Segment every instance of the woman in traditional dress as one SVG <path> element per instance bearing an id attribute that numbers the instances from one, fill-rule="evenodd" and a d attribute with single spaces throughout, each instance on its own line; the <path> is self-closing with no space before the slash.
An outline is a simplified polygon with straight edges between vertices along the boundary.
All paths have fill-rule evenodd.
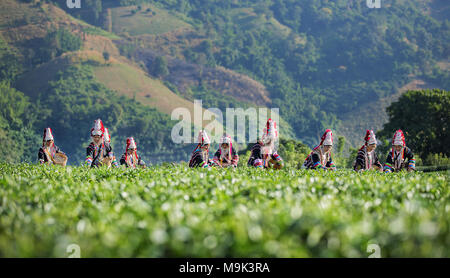
<path id="1" fill-rule="evenodd" d="M 333 142 L 332 131 L 329 129 L 327 129 L 321 138 L 320 144 L 312 150 L 312 151 L 305 160 L 303 167 L 307 169 L 315 169 L 332 170 L 336 170 L 336 167 L 332 159 L 332 148 Z"/>
<path id="2" fill-rule="evenodd" d="M 189 163 L 189 167 L 194 168 L 196 167 L 207 168 L 212 164 L 209 159 L 209 152 L 210 140 L 206 132 L 206 130 L 201 130 L 199 131 L 198 140 L 198 144 L 191 154 L 191 157 Z"/>
<path id="3" fill-rule="evenodd" d="M 354 171 L 362 171 L 369 170 L 373 169 L 378 171 L 382 171 L 382 166 L 375 151 L 377 144 L 376 138 L 373 130 L 367 130 L 366 135 L 364 139 L 365 143 L 358 152 L 354 165 Z"/>
<path id="4" fill-rule="evenodd" d="M 230 136 L 226 135 L 224 135 L 220 140 L 220 146 L 219 148 L 216 152 L 213 158 L 214 167 L 215 166 L 224 168 L 228 167 L 232 167 L 236 168 L 238 164 L 239 158 L 239 157 L 236 151 L 233 147 L 232 144 L 232 140 Z"/>
<path id="5" fill-rule="evenodd" d="M 409 172 L 415 170 L 415 160 L 414 155 L 410 148 L 407 147 L 405 143 L 405 138 L 402 130 L 397 130 L 394 134 L 392 142 L 392 149 L 389 153 L 384 166 L 384 172 L 388 173 L 393 172 L 397 172 L 405 169 Z"/>
<path id="6" fill-rule="evenodd" d="M 252 146 L 251 150 L 251 154 L 249 159 L 247 163 L 248 166 L 259 168 L 268 168 L 281 169 L 284 165 L 283 161 L 281 157 L 277 152 L 276 148 L 278 141 L 278 132 L 276 126 L 276 122 L 269 118 L 267 122 L 260 140 L 256 144 Z"/>
<path id="7" fill-rule="evenodd" d="M 111 152 L 112 150 L 106 147 L 104 140 L 104 135 L 105 129 L 101 119 L 97 119 L 94 123 L 94 127 L 91 129 L 91 133 L 92 141 L 89 145 L 86 150 L 86 154 L 85 165 L 92 167 L 98 167 L 104 165 L 110 167 L 113 160 L 113 156 Z"/>
<path id="8" fill-rule="evenodd" d="M 136 167 L 146 168 L 146 164 L 145 163 L 140 157 L 137 153 L 137 146 L 133 137 L 128 137 L 130 138 L 127 138 L 126 146 L 126 150 L 124 154 L 122 156 L 120 160 L 120 165 L 124 165 L 128 168 L 138 168 Z"/>
<path id="9" fill-rule="evenodd" d="M 38 155 L 38 159 L 40 164 L 56 164 L 60 165 L 65 166 L 67 161 L 67 157 L 54 143 L 54 139 L 51 128 L 49 127 L 44 129 L 43 140 L 42 146 L 39 149 Z"/>

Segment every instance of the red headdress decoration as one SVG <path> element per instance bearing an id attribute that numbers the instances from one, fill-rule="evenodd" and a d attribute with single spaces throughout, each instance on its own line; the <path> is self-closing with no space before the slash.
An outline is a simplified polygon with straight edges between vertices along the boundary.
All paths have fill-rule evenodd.
<path id="1" fill-rule="evenodd" d="M 320 147 L 325 144 L 328 145 L 332 145 L 333 142 L 332 133 L 331 129 L 327 129 L 324 133 L 321 138 L 320 144 L 313 149 L 313 150 L 317 150 Z"/>
<path id="2" fill-rule="evenodd" d="M 269 118 L 267 121 L 266 126 L 263 130 L 263 134 L 261 138 L 261 141 L 264 145 L 278 138 L 278 133 L 277 129 L 276 122 Z"/>
<path id="3" fill-rule="evenodd" d="M 98 119 L 94 121 L 94 126 L 91 130 L 91 136 L 98 135 L 103 137 L 105 130 L 103 123 L 101 119 Z"/>
<path id="4" fill-rule="evenodd" d="M 365 144 L 368 145 L 372 144 L 376 144 L 376 138 L 375 134 L 373 130 L 367 130 L 366 133 L 364 140 L 365 140 Z"/>
<path id="5" fill-rule="evenodd" d="M 110 143 L 111 140 L 108 128 L 104 128 L 104 140 L 106 143 Z"/>
<path id="6" fill-rule="evenodd" d="M 405 141 L 405 137 L 403 131 L 399 129 L 394 134 L 392 142 L 392 145 L 402 145 L 403 147 L 406 146 Z"/>
<path id="7" fill-rule="evenodd" d="M 199 133 L 198 138 L 198 142 L 200 145 L 201 146 L 208 144 L 209 146 L 210 142 L 211 144 L 209 136 L 207 134 L 206 130 L 200 130 Z"/>
<path id="8" fill-rule="evenodd" d="M 332 145 L 333 141 L 332 132 L 330 129 L 327 129 L 323 135 L 322 134 L 320 145 Z"/>

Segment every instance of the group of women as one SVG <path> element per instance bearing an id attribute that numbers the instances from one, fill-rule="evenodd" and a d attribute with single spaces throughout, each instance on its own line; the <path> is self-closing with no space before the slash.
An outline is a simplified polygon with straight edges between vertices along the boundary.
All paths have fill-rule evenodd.
<path id="1" fill-rule="evenodd" d="M 102 120 L 97 118 L 91 131 L 91 142 L 86 149 L 86 158 L 84 163 L 86 166 L 93 167 L 105 166 L 110 167 L 119 167 L 119 163 L 125 167 L 136 168 L 138 167 L 145 168 L 146 164 L 137 153 L 137 148 L 136 143 L 133 137 L 126 138 L 126 148 L 125 152 L 121 157 L 118 163 L 112 149 L 110 137 L 108 129 L 104 127 Z M 67 157 L 54 143 L 54 138 L 50 128 L 46 128 L 44 131 L 43 142 L 42 146 L 39 150 L 38 157 L 40 164 L 56 164 L 65 165 L 67 161 Z"/>
<path id="2" fill-rule="evenodd" d="M 397 130 L 394 134 L 392 141 L 392 148 L 384 165 L 379 160 L 376 154 L 377 141 L 373 130 L 367 130 L 364 140 L 365 144 L 359 149 L 353 168 L 357 171 L 374 170 L 388 172 L 395 172 L 405 169 L 409 171 L 415 170 L 415 162 L 414 155 L 405 143 L 405 138 L 402 130 Z M 92 141 L 86 149 L 85 165 L 92 167 L 98 167 L 104 165 L 108 167 L 119 167 L 119 164 L 131 168 L 146 167 L 144 162 L 137 153 L 137 147 L 133 136 L 126 139 L 126 151 L 121 157 L 118 163 L 111 147 L 109 131 L 98 118 L 91 130 Z M 213 167 L 238 167 L 239 155 L 233 146 L 231 137 L 225 134 L 220 140 L 219 148 L 214 154 L 213 159 L 209 158 L 210 139 L 205 130 L 200 130 L 198 137 L 198 144 L 190 156 L 189 167 L 193 168 L 198 167 L 204 168 Z M 284 165 L 282 157 L 277 153 L 278 133 L 275 120 L 269 119 L 258 142 L 252 146 L 250 156 L 247 163 L 248 167 L 281 169 Z M 327 129 L 321 138 L 319 145 L 314 148 L 304 161 L 303 168 L 310 169 L 337 170 L 332 158 L 333 136 L 331 129 Z M 41 164 L 58 164 L 65 165 L 67 157 L 54 143 L 54 139 L 50 128 L 45 128 L 42 146 L 39 150 L 38 157 Z"/>

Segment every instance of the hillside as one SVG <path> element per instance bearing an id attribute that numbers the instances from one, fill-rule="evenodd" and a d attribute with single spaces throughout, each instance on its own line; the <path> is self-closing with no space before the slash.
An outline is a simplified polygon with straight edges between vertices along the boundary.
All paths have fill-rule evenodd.
<path id="1" fill-rule="evenodd" d="M 101 82 L 111 89 L 132 98 L 136 92 L 139 101 L 146 100 L 140 95 L 145 93 L 143 86 L 148 87 L 149 92 L 144 95 L 152 96 L 152 101 L 145 101 L 146 105 L 161 108 L 162 112 L 169 114 L 174 107 L 185 106 L 192 106 L 193 104 L 180 98 L 172 92 L 159 81 L 148 76 L 124 57 L 121 57 L 119 51 L 113 42 L 104 34 L 102 30 L 75 19 L 68 15 L 62 10 L 52 5 L 43 5 L 39 8 L 13 1 L 7 0 L 1 10 L 11 16 L 0 23 L 5 26 L 20 21 L 20 17 L 25 17 L 29 14 L 35 14 L 30 23 L 19 27 L 1 29 L 1 34 L 8 44 L 17 48 L 18 53 L 27 53 L 32 43 L 43 39 L 47 33 L 48 29 L 69 28 L 72 32 L 81 36 L 83 40 L 83 49 L 74 53 L 68 53 L 40 65 L 33 69 L 16 82 L 17 88 L 31 95 L 46 89 L 48 82 L 53 79 L 57 72 L 74 63 L 86 62 L 97 65 L 96 72 Z M 107 52 L 112 56 L 111 61 L 106 62 L 102 56 L 102 52 Z M 23 14 L 13 14 L 18 10 L 22 10 Z M 119 38 L 113 35 L 109 35 L 113 38 Z"/>
<path id="2" fill-rule="evenodd" d="M 280 109 L 283 136 L 296 137 L 310 146 L 314 145 L 325 128 L 333 128 L 336 135 L 344 135 L 352 146 L 361 144 L 359 139 L 367 127 L 379 129 L 386 120 L 385 108 L 407 87 L 420 81 L 428 87 L 448 89 L 450 77 L 449 65 L 450 27 L 447 14 L 449 4 L 444 1 L 385 1 L 382 9 L 370 9 L 357 1 L 310 1 L 270 0 L 263 3 L 252 1 L 173 1 L 165 0 L 89 1 L 80 9 L 70 9 L 57 1 L 32 1 L 6 0 L 0 3 L 0 77 L 24 93 L 37 105 L 47 97 L 51 98 L 68 84 L 86 83 L 81 91 L 74 87 L 68 91 L 95 99 L 97 91 L 107 99 L 111 94 L 131 100 L 123 109 L 131 112 L 134 105 L 157 112 L 148 114 L 164 123 L 163 133 L 167 135 L 173 124 L 165 121 L 175 107 L 186 107 L 192 112 L 195 98 L 203 100 L 203 108 L 218 107 L 223 110 L 228 107 L 272 107 Z M 40 133 L 41 126 L 30 122 L 35 133 Z M 88 80 L 71 80 L 79 75 Z M 71 73 L 69 78 L 60 75 L 65 72 Z"/>
<path id="3" fill-rule="evenodd" d="M 149 162 L 156 162 L 188 159 L 191 147 L 185 144 L 173 144 L 170 138 L 170 133 L 175 121 L 170 121 L 170 115 L 175 108 L 185 107 L 194 116 L 194 99 L 202 99 L 203 91 L 198 91 L 199 85 L 214 88 L 226 87 L 226 90 L 217 90 L 214 94 L 225 94 L 220 108 L 234 106 L 240 101 L 245 101 L 245 107 L 264 106 L 270 102 L 265 87 L 243 75 L 224 69 L 217 68 L 204 70 L 196 64 L 170 60 L 170 67 L 174 73 L 172 77 L 187 76 L 179 79 L 184 89 L 179 92 L 177 88 L 149 74 L 145 65 L 132 57 L 122 56 L 121 42 L 127 40 L 117 35 L 91 25 L 70 15 L 57 6 L 38 1 L 31 3 L 8 0 L 0 4 L 2 15 L 0 22 L 0 50 L 5 51 L 6 56 L 0 53 L 0 69 L 5 65 L 7 69 L 18 69 L 7 79 L 20 93 L 24 92 L 23 100 L 27 106 L 34 106 L 28 117 L 35 117 L 33 121 L 25 120 L 29 140 L 37 142 L 25 147 L 18 147 L 18 156 L 6 160 L 13 161 L 22 155 L 22 160 L 34 161 L 34 149 L 38 147 L 40 129 L 50 126 L 54 129 L 58 144 L 71 157 L 70 164 L 77 164 L 82 161 L 84 147 L 88 142 L 83 130 L 88 130 L 94 118 L 102 117 L 112 133 L 113 143 L 119 144 L 118 155 L 122 150 L 122 143 L 126 136 L 134 135 L 142 145 L 141 155 Z M 24 138 L 20 138 L 19 126 L 0 125 L 1 138 L 21 142 Z M 281 135 L 289 137 L 294 136 L 288 124 L 281 118 L 283 128 Z M 214 107 L 215 100 L 207 97 L 203 104 L 202 113 L 206 113 L 206 108 Z M 254 103 L 245 96 L 244 90 L 255 91 L 259 96 Z M 188 68 L 176 71 L 172 68 L 181 62 Z M 212 120 L 204 120 L 200 124 L 208 129 Z M 192 83 L 192 77 L 199 81 L 201 76 L 209 82 Z M 240 93 L 240 100 L 231 95 Z M 130 111 L 131 115 L 122 115 L 126 111 Z M 159 20 L 167 20 L 166 16 L 162 16 Z M 247 147 L 237 143 L 241 149 Z M 179 84 L 176 79 L 169 80 Z M 192 67 L 199 71 L 191 71 Z M 86 97 L 93 100 L 87 102 Z M 191 95 L 192 89 L 197 90 Z M 118 32 L 119 35 L 129 35 Z"/>
<path id="4" fill-rule="evenodd" d="M 125 40 L 116 41 L 123 54 L 145 63 L 147 67 L 159 56 L 167 57 L 170 73 L 164 79 L 174 85 L 184 97 L 189 98 L 186 88 L 196 88 L 201 82 L 211 90 L 234 97 L 241 101 L 249 98 L 252 102 L 279 107 L 282 115 L 294 129 L 298 137 L 312 146 L 326 127 L 333 128 L 350 138 L 360 135 L 366 129 L 361 125 L 352 127 L 348 119 L 365 109 L 368 115 L 378 115 L 376 119 L 367 118 L 367 122 L 381 122 L 374 127 L 382 126 L 384 109 L 407 84 L 417 79 L 447 90 L 449 69 L 440 65 L 449 61 L 449 26 L 447 12 L 450 5 L 444 1 L 384 1 L 382 9 L 369 9 L 360 1 L 298 1 L 276 0 L 259 3 L 254 1 L 232 2 L 210 1 L 206 3 L 199 1 L 161 1 L 139 0 L 120 4 L 107 0 L 103 5 L 103 13 L 108 20 L 99 25 L 107 29 L 116 22 L 120 22 L 123 30 L 115 30 L 125 36 Z M 247 82 L 228 82 L 240 76 L 228 76 L 216 82 L 218 76 L 223 76 L 222 68 L 246 75 L 262 85 L 254 87 L 253 91 L 246 88 Z M 165 15 L 166 21 L 160 19 L 156 24 L 151 24 L 151 17 L 157 20 L 160 15 Z M 146 16 L 149 24 L 144 28 Z"/>
<path id="5" fill-rule="evenodd" d="M 54 80 L 57 73 L 74 64 L 82 63 L 93 64 L 94 73 L 97 81 L 120 95 L 135 99 L 146 106 L 156 108 L 161 112 L 170 115 L 173 109 L 180 107 L 186 107 L 193 113 L 194 104 L 184 99 L 170 91 L 161 81 L 151 78 L 140 69 L 124 62 L 113 58 L 106 62 L 101 53 L 92 50 L 88 51 L 81 51 L 74 53 L 65 54 L 28 72 L 16 82 L 16 88 L 34 98 L 39 92 L 47 90 L 50 81 Z"/>
<path id="6" fill-rule="evenodd" d="M 159 109 L 168 115 L 175 107 L 186 107 L 192 111 L 193 103 L 176 95 L 160 81 L 147 75 L 136 64 L 120 54 L 121 39 L 115 35 L 104 31 L 72 17 L 59 8 L 46 4 L 34 5 L 24 4 L 17 1 L 9 0 L 3 4 L 2 11 L 11 15 L 1 23 L 9 26 L 33 14 L 32 20 L 27 20 L 28 24 L 18 27 L 10 27 L 2 29 L 2 35 L 8 44 L 16 48 L 18 53 L 24 54 L 30 52 L 31 47 L 38 48 L 48 30 L 66 28 L 81 36 L 83 43 L 82 51 L 68 57 L 62 56 L 43 64 L 39 64 L 37 70 L 32 70 L 16 82 L 18 88 L 31 94 L 39 89 L 45 88 L 46 84 L 56 72 L 72 62 L 76 62 L 93 60 L 93 63 L 102 63 L 102 53 L 106 52 L 115 60 L 106 67 L 96 67 L 96 77 L 109 88 L 129 97 L 135 97 L 139 102 Z M 171 72 L 168 81 L 178 84 L 181 92 L 185 92 L 189 87 L 196 87 L 200 85 L 199 79 L 214 90 L 250 104 L 263 105 L 269 104 L 270 100 L 264 86 L 245 76 L 225 69 L 220 68 L 205 70 L 200 66 L 193 64 L 171 59 L 169 65 Z M 164 10 L 159 10 L 152 6 L 152 11 L 157 13 L 157 19 L 173 22 Z M 124 17 L 121 8 L 117 8 L 118 18 Z M 120 23 L 123 27 L 133 23 L 127 21 Z M 113 7 L 112 18 L 117 18 Z M 155 57 L 151 49 L 145 49 L 150 53 Z M 147 54 L 147 63 L 152 63 Z M 18 10 L 22 10 L 22 13 L 14 13 Z M 149 26 L 155 26 L 151 20 Z M 181 62 L 185 68 L 179 67 Z M 119 30 L 117 34 L 123 34 Z M 32 88 L 26 88 L 32 84 Z M 19 38 L 16 34 L 21 34 Z"/>
<path id="7" fill-rule="evenodd" d="M 170 74 L 165 77 L 166 80 L 173 84 L 184 94 L 187 90 L 193 87 L 198 87 L 203 84 L 210 89 L 219 92 L 223 95 L 228 95 L 240 101 L 263 106 L 269 105 L 271 101 L 268 96 L 269 94 L 264 86 L 248 77 L 234 72 L 218 66 L 214 68 L 187 62 L 176 58 L 167 57 L 167 61 Z M 142 61 L 149 67 L 154 63 L 157 57 L 162 56 L 151 49 L 142 48 L 138 48 L 134 54 L 133 58 L 138 61 Z"/>
<path id="8" fill-rule="evenodd" d="M 191 30 L 192 26 L 163 9 L 159 9 L 153 5 L 142 5 L 139 11 L 138 7 L 133 5 L 134 6 L 120 7 L 115 7 L 107 8 L 107 17 L 106 26 L 111 26 L 111 32 L 118 34 L 125 35 L 135 36 L 147 34 L 152 35 L 162 34 L 177 30 Z"/>
<path id="9" fill-rule="evenodd" d="M 121 56 L 111 39 L 118 39 L 118 37 L 74 18 L 55 6 L 42 3 L 34 5 L 8 0 L 1 3 L 2 18 L 0 22 L 0 42 L 5 45 L 9 60 L 2 60 L 8 67 L 17 66 L 21 75 L 10 79 L 18 90 L 25 93 L 24 101 L 30 100 L 29 107 L 36 103 L 27 114 L 34 118 L 23 126 L 0 126 L 2 137 L 22 143 L 21 134 L 16 132 L 25 127 L 29 133 L 26 151 L 20 145 L 16 146 L 17 152 L 23 154 L 22 160 L 35 162 L 35 152 L 39 145 L 39 138 L 42 128 L 49 126 L 53 128 L 57 143 L 70 157 L 69 164 L 77 164 L 82 161 L 84 148 L 88 142 L 88 138 L 83 135 L 88 133 L 93 120 L 98 117 L 102 117 L 112 133 L 113 142 L 117 143 L 117 156 L 121 153 L 124 137 L 134 135 L 142 144 L 143 149 L 141 153 L 149 163 L 167 160 L 185 160 L 190 148 L 185 149 L 185 145 L 173 146 L 170 142 L 164 146 L 162 142 L 170 138 L 170 130 L 174 123 L 170 121 L 170 112 L 177 107 L 185 107 L 192 111 L 194 104 L 174 94 L 158 80 L 151 78 L 143 72 L 132 62 Z M 69 107 L 74 109 L 79 103 L 76 98 L 82 95 L 102 101 L 108 99 L 114 109 L 129 113 L 133 110 L 133 115 L 126 115 L 123 122 L 110 122 L 110 117 L 103 113 L 99 105 L 89 112 L 89 105 L 82 105 L 87 109 L 70 111 Z M 73 95 L 61 99 L 56 88 L 64 86 L 64 82 L 74 83 L 65 92 Z M 80 42 L 81 49 L 74 51 L 64 48 L 67 41 Z M 151 123 L 136 129 L 136 118 L 147 121 Z M 116 78 L 115 82 L 111 82 L 115 72 L 120 76 L 127 73 L 125 80 Z M 154 98 L 150 102 L 140 95 L 141 91 Z M 131 102 L 121 100 L 120 95 L 126 96 Z M 70 79 L 72 74 L 82 79 L 76 80 Z M 96 73 L 89 78 L 90 68 Z M 104 55 L 107 51 L 110 57 L 105 61 Z M 67 107 L 62 111 L 58 111 L 60 106 Z M 131 83 L 135 84 L 135 88 L 130 88 Z M 123 129 L 125 125 L 132 130 Z M 64 112 L 59 117 L 57 112 Z M 71 75 L 60 75 L 66 72 Z"/>

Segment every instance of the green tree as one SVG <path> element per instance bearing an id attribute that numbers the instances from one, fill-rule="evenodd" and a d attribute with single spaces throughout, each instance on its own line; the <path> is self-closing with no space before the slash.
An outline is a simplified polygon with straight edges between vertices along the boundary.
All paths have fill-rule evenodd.
<path id="1" fill-rule="evenodd" d="M 304 162 L 304 161 L 310 152 L 310 148 L 306 145 L 298 141 L 292 139 L 288 139 L 280 138 L 278 151 L 280 155 L 283 159 L 286 167 L 293 167 L 297 169 L 300 169 Z"/>
<path id="2" fill-rule="evenodd" d="M 345 145 L 345 137 L 343 136 L 338 136 L 338 142 L 336 150 L 337 154 L 342 155 L 343 153 L 343 152 Z"/>
<path id="3" fill-rule="evenodd" d="M 80 37 L 74 34 L 69 30 L 64 28 L 61 28 L 54 31 L 49 32 L 44 39 L 44 43 L 40 50 L 40 62 L 45 62 L 61 55 L 66 52 L 72 51 L 76 51 L 80 49 L 82 45 L 82 41 Z"/>
<path id="4" fill-rule="evenodd" d="M 398 101 L 391 104 L 386 110 L 389 116 L 389 120 L 379 133 L 380 137 L 390 139 L 398 128 L 404 131 L 407 145 L 424 160 L 431 154 L 437 154 L 441 153 L 449 158 L 450 154 L 450 148 L 448 147 L 450 143 L 450 91 L 434 89 L 432 90 L 408 91 L 400 97 Z"/>
<path id="5" fill-rule="evenodd" d="M 37 150 L 33 149 L 33 145 L 31 142 L 38 140 L 39 136 L 33 131 L 32 126 L 36 118 L 37 118 L 33 111 L 35 110 L 27 97 L 21 92 L 13 88 L 11 88 L 9 82 L 3 81 L 0 84 L 0 142 L 2 142 L 2 146 L 0 149 L 0 161 L 14 162 L 25 161 L 35 161 Z"/>
<path id="6" fill-rule="evenodd" d="M 0 35 L 0 80 L 14 81 L 17 76 L 22 72 L 22 67 L 17 56 L 11 49 L 5 41 L 4 41 Z"/>
<path id="7" fill-rule="evenodd" d="M 158 56 L 156 58 L 152 64 L 151 69 L 152 75 L 159 77 L 163 77 L 169 74 L 169 71 L 167 61 L 165 57 L 163 56 Z"/>

